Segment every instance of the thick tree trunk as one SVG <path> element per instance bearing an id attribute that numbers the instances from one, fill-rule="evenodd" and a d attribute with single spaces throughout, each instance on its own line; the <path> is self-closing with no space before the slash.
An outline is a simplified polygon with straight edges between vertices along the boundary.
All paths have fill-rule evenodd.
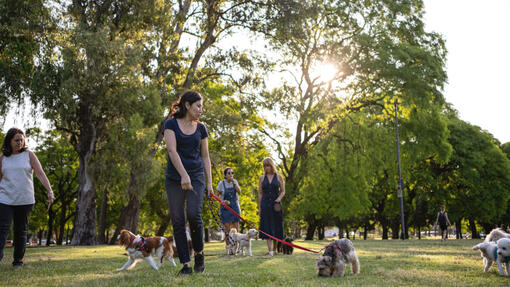
<path id="1" fill-rule="evenodd" d="M 418 228 L 418 239 L 421 239 L 421 229 L 419 225 Z"/>
<path id="2" fill-rule="evenodd" d="M 461 221 L 463 220 L 459 219 L 455 222 L 456 230 L 456 239 L 461 239 L 463 238 L 462 233 Z"/>
<path id="3" fill-rule="evenodd" d="M 318 227 L 318 239 L 320 240 L 324 240 L 325 236 L 325 228 L 321 223 Z"/>
<path id="4" fill-rule="evenodd" d="M 308 222 L 307 232 L 306 235 L 305 240 L 313 240 L 316 227 L 317 227 L 317 225 L 313 220 L 312 222 Z"/>
<path id="5" fill-rule="evenodd" d="M 301 238 L 301 228 L 297 222 L 295 221 L 297 220 L 291 220 L 289 224 L 290 224 L 290 226 L 291 234 L 292 238 L 296 239 Z"/>
<path id="6" fill-rule="evenodd" d="M 136 234 L 138 233 L 137 227 L 138 223 L 138 218 L 139 210 L 141 203 L 136 194 L 133 191 L 130 195 L 130 199 L 128 205 L 123 208 L 114 234 L 110 241 L 110 244 L 115 244 L 116 239 L 122 229 L 126 229 Z"/>
<path id="7" fill-rule="evenodd" d="M 106 218 L 108 195 L 108 191 L 107 187 L 105 187 L 102 194 L 101 199 L 101 204 L 99 217 L 98 232 L 97 239 L 99 244 L 103 244 L 107 242 L 107 239 L 105 238 L 106 222 Z"/>
<path id="8" fill-rule="evenodd" d="M 53 227 L 55 212 L 50 208 L 48 211 L 48 232 L 46 238 L 46 246 L 49 246 L 53 232 L 54 227 Z"/>
<path id="9" fill-rule="evenodd" d="M 76 213 L 74 225 L 73 237 L 71 241 L 71 245 L 97 245 L 96 234 L 96 204 L 95 202 L 96 196 L 92 180 L 87 171 L 89 164 L 90 155 L 83 157 L 80 156 L 78 197 L 76 204 Z"/>
<path id="10" fill-rule="evenodd" d="M 480 236 L 476 227 L 476 224 L 474 220 L 473 219 L 469 219 L 469 224 L 472 236 L 471 238 L 474 239 L 479 239 L 480 237 Z"/>
<path id="11" fill-rule="evenodd" d="M 205 228 L 204 226 L 204 240 L 205 242 L 209 242 L 210 241 L 209 238 L 209 228 Z"/>
<path id="12" fill-rule="evenodd" d="M 42 240 L 44 229 L 40 229 L 38 233 L 38 241 L 39 239 L 38 245 L 42 245 Z"/>
<path id="13" fill-rule="evenodd" d="M 96 128 L 91 122 L 91 113 L 85 103 L 80 106 L 82 121 L 84 122 L 83 126 L 80 130 L 80 134 L 75 148 L 79 156 L 79 178 L 78 193 L 76 205 L 76 212 L 74 224 L 73 236 L 71 242 L 72 245 L 97 245 L 96 230 L 96 194 L 93 181 L 88 170 L 90 161 L 92 156 L 95 151 L 96 137 Z"/>
<path id="14" fill-rule="evenodd" d="M 392 234 L 392 239 L 399 239 L 400 235 L 400 225 L 398 217 L 397 219 L 393 220 L 392 220 L 391 224 Z"/>
<path id="15" fill-rule="evenodd" d="M 156 236 L 164 236 L 164 235 L 170 224 L 170 216 L 168 215 L 164 218 L 162 218 L 160 217 L 161 220 L 160 223 L 158 230 L 156 232 Z"/>
<path id="16" fill-rule="evenodd" d="M 389 228 L 387 224 L 385 224 L 381 223 L 382 227 L 382 238 L 383 240 L 387 240 L 389 239 L 388 235 L 389 231 Z"/>
<path id="17" fill-rule="evenodd" d="M 60 218 L 59 219 L 59 231 L 60 229 L 59 235 L 57 238 L 57 245 L 62 245 L 64 238 L 65 230 L 65 226 L 67 214 L 67 203 L 64 201 L 62 201 L 61 214 Z"/>
<path id="18" fill-rule="evenodd" d="M 338 238 L 340 239 L 344 238 L 344 231 L 343 227 L 339 226 L 337 226 L 339 230 L 338 234 Z"/>

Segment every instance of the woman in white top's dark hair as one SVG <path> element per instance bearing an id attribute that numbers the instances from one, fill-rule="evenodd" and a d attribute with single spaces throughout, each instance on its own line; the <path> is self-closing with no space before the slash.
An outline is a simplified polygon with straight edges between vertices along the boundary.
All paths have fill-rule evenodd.
<path id="1" fill-rule="evenodd" d="M 28 150 L 25 141 L 25 135 L 20 129 L 12 128 L 6 134 L 2 147 L 2 155 L 0 155 L 0 261 L 3 257 L 5 243 L 11 227 L 11 222 L 14 222 L 14 242 L 13 267 L 16 269 L 22 268 L 28 229 L 28 219 L 35 201 L 33 181 L 33 170 L 48 192 L 48 209 L 54 199 L 54 196 L 49 182 L 36 155 L 32 151 Z"/>
<path id="2" fill-rule="evenodd" d="M 11 142 L 14 137 L 18 134 L 23 135 L 21 136 L 25 137 L 25 135 L 23 131 L 17 128 L 11 128 L 7 132 L 2 145 L 2 152 L 4 156 L 10 156 L 13 152 L 13 147 L 11 146 Z M 23 140 L 23 145 L 19 148 L 18 152 L 23 152 L 27 150 L 26 142 L 24 141 Z"/>

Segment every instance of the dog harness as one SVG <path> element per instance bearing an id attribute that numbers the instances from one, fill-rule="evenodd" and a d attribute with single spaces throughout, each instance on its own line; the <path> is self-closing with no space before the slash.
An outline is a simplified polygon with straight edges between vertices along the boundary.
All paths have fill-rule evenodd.
<path id="1" fill-rule="evenodd" d="M 324 254 L 326 254 L 328 252 L 328 248 L 331 247 L 335 248 L 333 249 L 333 253 L 332 257 L 334 260 L 337 256 L 337 252 L 338 250 L 340 256 L 342 253 L 341 249 L 336 245 L 333 243 L 331 244 L 327 246 L 326 245 L 326 250 Z"/>
<path id="2" fill-rule="evenodd" d="M 497 260 L 498 254 L 497 255 L 498 248 L 496 247 L 494 251 L 494 256 L 495 260 Z M 509 263 L 510 261 L 510 256 L 506 256 L 508 257 L 504 257 L 504 261 L 505 263 Z"/>
<path id="3" fill-rule="evenodd" d="M 140 237 L 141 240 L 139 241 L 135 247 L 135 250 L 143 251 L 148 252 L 150 252 L 149 248 L 146 245 L 146 238 L 142 237 Z M 131 245 L 136 238 L 137 237 L 133 237 L 133 238 L 128 246 Z"/>

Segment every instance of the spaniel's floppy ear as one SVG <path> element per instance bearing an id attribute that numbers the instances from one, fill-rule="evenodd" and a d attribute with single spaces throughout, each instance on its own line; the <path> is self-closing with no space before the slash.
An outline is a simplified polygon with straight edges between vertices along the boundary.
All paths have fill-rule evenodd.
<path id="1" fill-rule="evenodd" d="M 120 245 L 126 246 L 129 245 L 130 240 L 131 236 L 129 231 L 124 229 L 120 232 L 119 239 Z"/>

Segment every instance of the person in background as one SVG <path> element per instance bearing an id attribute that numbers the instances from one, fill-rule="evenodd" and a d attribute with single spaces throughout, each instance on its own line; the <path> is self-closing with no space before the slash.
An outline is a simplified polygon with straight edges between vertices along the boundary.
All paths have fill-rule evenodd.
<path id="1" fill-rule="evenodd" d="M 219 196 L 223 202 L 240 215 L 239 198 L 240 193 L 241 195 L 241 190 L 239 185 L 236 179 L 234 179 L 234 172 L 231 167 L 226 167 L 223 172 L 225 179 L 219 182 L 217 187 L 217 191 Z M 225 228 L 225 232 L 229 233 L 231 228 L 232 227 L 239 231 L 239 218 L 237 217 L 225 207 L 221 205 L 220 210 L 220 219 Z M 228 244 L 227 240 L 225 244 Z"/>
<path id="2" fill-rule="evenodd" d="M 53 192 L 49 181 L 36 155 L 31 151 L 26 148 L 25 135 L 22 130 L 15 128 L 10 128 L 5 136 L 0 157 L 0 260 L 2 260 L 4 253 L 4 249 L 7 237 L 10 231 L 11 222 L 14 223 L 14 238 L 13 269 L 22 269 L 26 245 L 28 229 L 28 220 L 35 201 L 33 178 L 34 170 L 37 177 L 42 183 L 48 193 L 48 210 L 54 199 Z"/>
<path id="3" fill-rule="evenodd" d="M 438 223 L 441 230 L 441 240 L 444 241 L 447 239 L 448 235 L 448 227 L 452 225 L 451 224 L 448 218 L 448 216 L 446 212 L 445 211 L 445 207 L 443 204 L 441 207 L 441 211 L 439 212 L 438 213 L 435 224 L 435 226 L 438 226 Z"/>
<path id="4" fill-rule="evenodd" d="M 281 201 L 285 194 L 285 187 L 283 177 L 277 173 L 276 167 L 273 160 L 268 157 L 263 160 L 264 175 L 260 177 L 259 182 L 258 197 L 260 221 L 260 230 L 279 239 L 283 239 L 283 214 L 281 206 Z M 276 249 L 277 241 L 260 232 L 259 237 L 267 240 L 268 252 L 269 256 L 274 256 Z"/>

